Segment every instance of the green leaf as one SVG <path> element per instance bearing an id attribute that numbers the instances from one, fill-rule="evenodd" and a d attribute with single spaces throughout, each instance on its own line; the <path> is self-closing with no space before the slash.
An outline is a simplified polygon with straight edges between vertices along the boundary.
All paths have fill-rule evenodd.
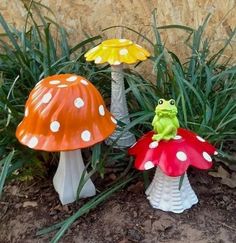
<path id="1" fill-rule="evenodd" d="M 67 219 L 59 223 L 49 227 L 45 229 L 43 229 L 37 232 L 37 235 L 42 235 L 47 234 L 59 228 L 61 229 L 56 233 L 56 234 L 51 241 L 51 242 L 55 243 L 58 242 L 65 232 L 70 226 L 76 220 L 83 215 L 87 213 L 103 202 L 114 193 L 123 187 L 128 183 L 134 179 L 134 177 L 130 177 L 126 179 L 119 182 L 118 182 L 111 187 L 106 190 L 93 198 L 88 202 L 81 207 L 77 212 Z"/>
<path id="2" fill-rule="evenodd" d="M 147 39 L 146 35 L 141 34 L 140 32 L 135 30 L 132 28 L 122 25 L 115 25 L 102 29 L 103 33 L 104 32 L 111 29 L 116 28 L 123 28 L 128 30 L 138 35 L 139 36 L 140 36 L 150 44 L 153 46 L 153 42 L 148 38 Z"/>
<path id="3" fill-rule="evenodd" d="M 179 183 L 179 188 L 177 189 L 181 190 L 181 189 L 185 175 L 184 173 L 183 175 L 181 175 Z"/>
<path id="4" fill-rule="evenodd" d="M 101 154 L 101 143 L 96 144 L 94 147 L 93 145 L 92 152 L 92 156 L 91 163 L 93 168 L 95 169 L 97 165 L 99 162 Z"/>
<path id="5" fill-rule="evenodd" d="M 9 156 L 7 156 L 2 160 L 4 164 L 3 163 L 3 167 L 1 171 L 0 178 L 0 197 L 1 199 L 4 184 L 6 179 L 9 167 L 13 157 L 15 151 L 14 150 L 7 155 Z"/>
<path id="6" fill-rule="evenodd" d="M 93 42 L 93 41 L 101 39 L 101 36 L 99 35 L 92 37 L 85 40 L 76 45 L 70 49 L 70 54 L 74 53 L 76 51 L 82 47 L 83 47 L 87 44 Z"/>

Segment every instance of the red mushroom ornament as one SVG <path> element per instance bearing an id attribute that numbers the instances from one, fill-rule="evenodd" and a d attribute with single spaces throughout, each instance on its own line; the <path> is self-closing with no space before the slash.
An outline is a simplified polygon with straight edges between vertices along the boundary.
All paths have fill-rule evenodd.
<path id="1" fill-rule="evenodd" d="M 188 130 L 179 127 L 178 121 L 176 117 L 177 111 L 174 100 L 165 101 L 164 99 L 160 99 L 156 108 L 156 114 L 152 123 L 154 130 L 149 132 L 139 139 L 129 150 L 129 154 L 135 156 L 135 168 L 139 170 L 147 170 L 157 166 L 156 172 L 153 180 L 147 189 L 146 192 L 147 197 L 153 207 L 165 211 L 170 211 L 176 213 L 180 213 L 189 208 L 198 202 L 198 198 L 192 189 L 187 176 L 186 172 L 189 166 L 193 166 L 199 169 L 209 169 L 212 165 L 212 160 L 211 156 L 217 154 L 216 149 L 204 139 L 196 134 Z M 181 176 L 183 176 L 182 186 L 179 190 Z"/>

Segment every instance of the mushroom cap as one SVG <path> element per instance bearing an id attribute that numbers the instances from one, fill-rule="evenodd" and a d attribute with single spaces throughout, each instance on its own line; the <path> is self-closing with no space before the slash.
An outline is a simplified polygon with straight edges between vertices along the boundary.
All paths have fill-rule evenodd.
<path id="1" fill-rule="evenodd" d="M 95 47 L 88 51 L 85 55 L 86 61 L 95 61 L 96 64 L 100 64 L 108 62 L 111 65 L 118 65 L 122 63 L 133 64 L 139 61 L 143 61 L 147 59 L 150 55 L 150 53 L 139 45 L 135 44 L 131 41 L 126 39 L 110 39 L 104 41 L 99 45 Z"/>
<path id="2" fill-rule="evenodd" d="M 193 166 L 199 169 L 208 169 L 212 167 L 212 162 L 211 155 L 216 155 L 217 153 L 216 149 L 210 144 L 202 138 L 196 134 L 188 130 L 182 128 L 178 128 L 177 134 L 175 138 L 168 141 L 162 140 L 158 142 L 151 139 L 154 134 L 153 130 L 146 134 L 141 138 L 128 150 L 129 154 L 135 156 L 135 168 L 139 170 L 147 170 L 155 166 L 159 166 L 164 173 L 169 176 L 175 177 L 180 176 L 185 173 L 189 166 Z"/>
<path id="3" fill-rule="evenodd" d="M 37 150 L 54 151 L 65 151 L 88 147 L 106 139 L 110 135 L 112 134 L 116 127 L 116 120 L 106 108 L 102 97 L 94 85 L 84 78 L 73 74 L 62 74 L 48 77 L 40 81 L 31 92 L 25 106 L 25 115 L 22 121 L 18 126 L 16 132 L 16 136 L 21 143 L 29 147 Z"/>

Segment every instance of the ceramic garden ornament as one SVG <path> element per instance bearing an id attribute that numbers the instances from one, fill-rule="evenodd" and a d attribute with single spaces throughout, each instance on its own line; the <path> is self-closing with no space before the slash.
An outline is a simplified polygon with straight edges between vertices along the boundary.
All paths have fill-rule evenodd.
<path id="1" fill-rule="evenodd" d="M 90 147 L 104 140 L 113 133 L 116 127 L 116 120 L 106 108 L 103 99 L 98 91 L 89 81 L 82 77 L 72 74 L 62 74 L 48 77 L 39 82 L 31 92 L 25 106 L 25 114 L 23 120 L 17 127 L 16 136 L 21 143 L 33 149 L 48 151 L 60 151 L 60 160 L 53 182 L 55 189 L 58 193 L 62 204 L 67 204 L 76 200 L 77 196 L 77 189 L 83 172 L 85 168 L 80 149 Z M 96 191 L 95 186 L 89 178 L 83 187 L 79 196 L 81 198 L 95 195 Z"/>
<path id="2" fill-rule="evenodd" d="M 196 134 L 188 130 L 179 127 L 179 123 L 177 117 L 177 109 L 175 105 L 175 101 L 172 99 L 168 101 L 160 99 L 156 108 L 155 113 L 156 113 L 152 123 L 154 129 L 146 134 L 135 143 L 129 150 L 129 154 L 135 156 L 135 167 L 140 170 L 147 170 L 152 168 L 155 166 L 157 167 L 155 175 L 149 187 L 147 188 L 146 193 L 148 199 L 153 207 L 165 211 L 170 211 L 176 213 L 180 213 L 189 208 L 198 202 L 198 198 L 192 189 L 187 176 L 186 172 L 189 166 L 193 166 L 200 169 L 209 169 L 212 165 L 212 160 L 211 156 L 217 154 L 216 149 L 204 139 Z M 182 186 L 179 188 L 181 176 L 183 176 Z"/>
<path id="3" fill-rule="evenodd" d="M 128 125 L 130 122 L 127 104 L 125 93 L 124 81 L 123 64 L 133 64 L 139 61 L 143 61 L 147 59 L 150 55 L 145 49 L 129 40 L 125 39 L 109 39 L 111 40 L 106 40 L 86 53 L 85 56 L 87 61 L 93 61 L 97 64 L 110 63 L 112 71 L 111 104 L 110 110 L 117 120 L 119 120 Z M 129 147 L 135 142 L 135 138 L 133 134 L 128 131 L 121 134 L 121 132 L 117 130 L 107 141 L 108 145 L 109 144 L 118 139 L 115 145 L 119 148 L 125 147 Z"/>
<path id="4" fill-rule="evenodd" d="M 175 106 L 175 102 L 172 98 L 170 101 L 163 100 L 165 99 L 160 99 L 157 106 L 155 111 L 156 115 L 155 115 L 153 120 L 152 123 L 153 128 L 156 133 L 153 137 L 154 141 L 166 140 L 170 140 L 170 139 L 175 137 L 177 132 L 177 128 L 179 128 L 179 123 L 177 117 L 176 118 L 177 112 L 177 107 Z"/>

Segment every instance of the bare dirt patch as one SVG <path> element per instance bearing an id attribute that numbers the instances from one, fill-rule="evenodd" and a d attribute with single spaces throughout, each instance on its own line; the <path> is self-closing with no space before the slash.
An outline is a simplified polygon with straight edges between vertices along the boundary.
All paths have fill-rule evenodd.
<path id="1" fill-rule="evenodd" d="M 180 242 L 191 243 L 195 242 L 204 243 L 221 243 L 236 242 L 236 190 L 220 184 L 220 179 L 211 177 L 205 172 L 201 172 L 192 170 L 189 177 L 192 185 L 199 198 L 199 204 L 181 214 L 168 213 L 153 209 L 150 206 L 144 195 L 144 190 L 142 181 L 136 180 L 126 188 L 113 196 L 100 206 L 75 222 L 72 226 L 66 233 L 61 242 L 94 243 L 123 243 L 136 242 L 147 243 L 164 242 L 173 243 Z M 0 203 L 0 241 L 5 243 L 12 242 L 32 243 L 47 242 L 53 237 L 54 233 L 40 237 L 36 237 L 37 230 L 49 226 L 62 220 L 73 214 L 86 200 L 66 206 L 61 206 L 52 186 L 51 179 L 34 182 L 33 184 L 21 183 L 11 184 L 6 187 L 4 196 Z"/>

